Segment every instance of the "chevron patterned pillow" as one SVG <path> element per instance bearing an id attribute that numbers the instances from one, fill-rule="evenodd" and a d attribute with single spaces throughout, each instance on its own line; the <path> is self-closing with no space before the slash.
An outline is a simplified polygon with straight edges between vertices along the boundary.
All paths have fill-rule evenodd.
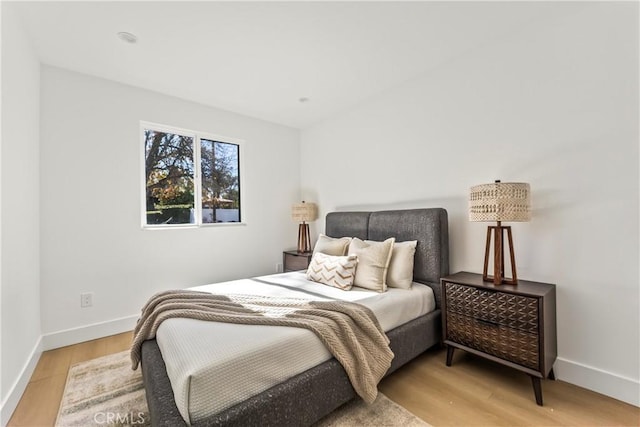
<path id="1" fill-rule="evenodd" d="M 353 285 L 358 260 L 356 256 L 332 256 L 319 252 L 314 254 L 306 273 L 307 279 L 312 281 L 317 282 L 344 290 L 350 290 Z"/>

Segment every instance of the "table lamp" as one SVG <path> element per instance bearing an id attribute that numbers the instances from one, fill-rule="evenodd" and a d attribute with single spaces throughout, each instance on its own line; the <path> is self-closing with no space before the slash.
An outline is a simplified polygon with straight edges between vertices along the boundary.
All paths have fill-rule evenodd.
<path id="1" fill-rule="evenodd" d="M 299 253 L 311 252 L 309 226 L 307 222 L 317 219 L 318 213 L 316 203 L 307 203 L 303 202 L 292 205 L 292 220 L 299 222 L 298 243 L 297 249 Z"/>
<path id="2" fill-rule="evenodd" d="M 497 221 L 497 226 L 488 226 L 487 233 L 483 273 L 483 280 L 497 284 L 517 285 L 517 276 L 512 234 L 510 226 L 502 226 L 501 222 L 527 222 L 531 219 L 530 208 L 530 184 L 524 183 L 502 182 L 498 179 L 494 183 L 471 186 L 469 200 L 469 220 L 482 222 Z M 508 238 L 512 278 L 505 278 L 504 237 L 505 230 Z M 489 256 L 492 237 L 494 241 L 494 250 L 493 255 L 494 261 L 493 276 L 488 275 Z"/>

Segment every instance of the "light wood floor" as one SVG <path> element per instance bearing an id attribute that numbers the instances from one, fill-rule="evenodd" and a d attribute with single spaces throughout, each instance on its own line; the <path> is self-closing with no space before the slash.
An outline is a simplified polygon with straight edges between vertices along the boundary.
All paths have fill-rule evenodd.
<path id="1" fill-rule="evenodd" d="M 28 385 L 14 413 L 7 426 L 25 426 L 29 427 L 54 426 L 66 380 L 69 367 L 77 363 L 129 349 L 132 338 L 132 332 L 122 334 L 116 335 L 61 348 L 44 352 L 39 361 Z"/>
<path id="2" fill-rule="evenodd" d="M 443 348 L 426 352 L 382 381 L 379 388 L 386 396 L 434 426 L 640 426 L 640 408 L 622 402 L 562 381 L 542 380 L 544 407 L 536 405 L 530 378 L 523 373 L 459 350 L 455 352 L 452 367 L 445 365 L 446 352 Z"/>
<path id="3" fill-rule="evenodd" d="M 536 406 L 530 380 L 526 375 L 457 350 L 452 367 L 446 367 L 444 350 L 439 349 L 427 352 L 382 381 L 379 389 L 391 399 L 434 426 L 640 426 L 640 409 L 624 403 L 561 381 L 543 381 L 544 407 Z M 44 352 L 23 396 L 8 426 L 54 426 L 69 367 L 76 363 L 126 350 L 131 342 L 131 332 Z"/>

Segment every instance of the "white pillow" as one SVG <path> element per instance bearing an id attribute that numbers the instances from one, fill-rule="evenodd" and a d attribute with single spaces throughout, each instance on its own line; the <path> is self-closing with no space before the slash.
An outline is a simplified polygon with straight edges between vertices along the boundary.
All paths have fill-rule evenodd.
<path id="1" fill-rule="evenodd" d="M 358 266 L 355 277 L 354 285 L 379 292 L 385 292 L 387 288 L 386 280 L 388 268 L 392 253 L 395 238 L 389 238 L 383 242 L 363 241 L 357 238 L 353 238 L 349 246 L 348 254 L 358 256 Z"/>
<path id="2" fill-rule="evenodd" d="M 413 278 L 414 259 L 417 243 L 417 241 L 396 242 L 394 243 L 390 262 L 387 275 L 387 285 L 390 287 L 405 289 L 411 289 Z"/>
<path id="3" fill-rule="evenodd" d="M 344 290 L 350 290 L 353 285 L 358 261 L 356 256 L 332 256 L 319 252 L 313 256 L 306 273 L 307 279 Z"/>
<path id="4" fill-rule="evenodd" d="M 342 256 L 346 255 L 347 249 L 351 241 L 351 237 L 333 238 L 329 237 L 321 233 L 315 245 L 313 253 L 314 255 L 319 252 L 329 255 L 336 256 Z"/>

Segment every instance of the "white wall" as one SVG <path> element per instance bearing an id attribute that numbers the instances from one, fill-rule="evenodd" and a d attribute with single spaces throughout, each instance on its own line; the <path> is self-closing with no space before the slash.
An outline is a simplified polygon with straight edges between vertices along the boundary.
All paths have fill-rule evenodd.
<path id="1" fill-rule="evenodd" d="M 498 179 L 531 183 L 534 219 L 528 224 L 513 224 L 519 277 L 557 284 L 559 359 L 555 367 L 560 378 L 639 405 L 639 295 L 638 182 L 638 5 L 634 3 L 589 3 L 570 15 L 553 17 L 460 57 L 351 111 L 302 132 L 301 170 L 303 197 L 318 201 L 321 211 L 444 206 L 450 214 L 451 270 L 481 272 L 486 224 L 467 222 L 468 187 Z"/>
<path id="2" fill-rule="evenodd" d="M 0 317 L 1 335 L 1 378 L 0 395 L 2 404 L 0 422 L 3 426 L 7 422 L 23 390 L 40 353 L 40 324 L 39 217 L 39 95 L 40 65 L 13 9 L 2 3 L 2 117 L 0 177 L 1 227 L 0 272 L 1 313 Z"/>
<path id="3" fill-rule="evenodd" d="M 290 219 L 290 205 L 299 199 L 299 134 L 297 130 L 253 119 L 106 80 L 47 66 L 42 70 L 41 171 L 41 202 L 42 324 L 47 348 L 112 332 L 116 329 L 131 330 L 143 303 L 157 291 L 275 272 L 275 264 L 281 262 L 282 250 L 295 246 L 295 225 Z M 141 229 L 141 145 L 139 127 L 140 120 L 200 131 L 244 140 L 244 169 L 242 173 L 244 196 L 243 215 L 247 225 L 150 231 Z M 84 292 L 94 292 L 93 308 L 80 308 L 80 295 Z M 83 326 L 125 318 L 112 328 L 98 325 L 87 329 Z"/>

